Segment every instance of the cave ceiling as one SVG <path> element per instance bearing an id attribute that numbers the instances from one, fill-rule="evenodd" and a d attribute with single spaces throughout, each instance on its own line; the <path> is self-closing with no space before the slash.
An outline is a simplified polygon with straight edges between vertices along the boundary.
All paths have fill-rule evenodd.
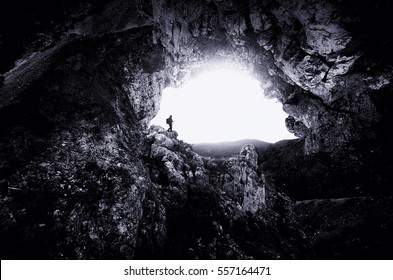
<path id="1" fill-rule="evenodd" d="M 319 0 L 161 0 L 35 1 L 14 0 L 0 10 L 0 243 L 2 258 L 105 259 L 161 258 L 220 259 L 383 258 L 392 256 L 392 174 L 393 140 L 390 130 L 393 125 L 391 112 L 393 67 L 391 26 L 393 22 L 393 1 Z M 211 66 L 211 62 L 223 62 L 249 70 L 258 79 L 266 97 L 278 99 L 288 116 L 285 123 L 289 131 L 299 137 L 259 147 L 247 144 L 234 155 L 229 152 L 225 158 L 208 158 L 196 153 L 191 145 L 176 139 L 180 133 L 149 124 L 160 108 L 161 94 L 166 87 L 181 85 L 195 73 Z"/>
<path id="2" fill-rule="evenodd" d="M 58 5 L 40 3 L 33 7 L 29 5 L 11 7 L 8 13 L 16 15 L 9 25 L 3 24 L 1 49 L 4 85 L 1 89 L 1 105 L 5 106 L 49 70 L 58 62 L 74 55 L 69 50 L 78 51 L 77 45 L 92 44 L 94 55 L 104 57 L 106 51 L 121 49 L 124 55 L 128 52 L 133 61 L 121 61 L 128 74 L 127 80 L 118 80 L 127 91 L 133 83 L 138 85 L 140 97 L 135 97 L 131 92 L 137 114 L 144 123 L 148 123 L 158 110 L 161 92 L 164 86 L 181 84 L 189 75 L 191 69 L 213 60 L 224 60 L 238 63 L 251 70 L 260 81 L 266 96 L 277 98 L 290 117 L 288 129 L 297 135 L 306 137 L 307 152 L 333 151 L 338 147 L 344 147 L 348 141 L 362 137 L 362 129 L 380 120 L 381 114 L 372 99 L 374 94 L 382 89 L 390 86 L 392 74 L 390 50 L 391 38 L 374 31 L 389 26 L 391 6 L 387 1 L 378 1 L 371 3 L 360 3 L 356 1 L 330 1 L 318 0 L 286 1 L 282 0 L 256 1 L 166 1 L 162 0 L 142 1 L 128 1 L 116 0 L 93 3 L 86 1 L 62 2 Z M 152 90 L 143 85 L 143 81 L 154 84 Z M 333 125 L 340 131 L 340 136 L 330 130 Z M 143 100 L 151 106 L 143 106 L 138 103 Z M 138 46 L 138 41 L 143 37 L 144 43 Z M 323 137 L 334 141 L 323 141 Z M 139 66 L 132 65 L 136 60 Z"/>

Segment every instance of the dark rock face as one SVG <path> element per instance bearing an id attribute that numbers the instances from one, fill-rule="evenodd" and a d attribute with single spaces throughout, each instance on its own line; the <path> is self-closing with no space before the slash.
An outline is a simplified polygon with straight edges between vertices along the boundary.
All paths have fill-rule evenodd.
<path id="1" fill-rule="evenodd" d="M 175 132 L 168 132 L 160 127 L 152 126 L 147 140 L 152 143 L 148 156 L 148 168 L 153 186 L 147 193 L 144 203 L 144 217 L 138 238 L 139 242 L 136 258 L 145 258 L 194 259 L 242 259 L 277 258 L 290 259 L 297 258 L 306 259 L 315 257 L 310 245 L 304 235 L 292 210 L 293 204 L 285 194 L 277 192 L 275 186 L 266 180 L 257 170 L 258 156 L 253 145 L 245 145 L 239 156 L 227 159 L 214 159 L 204 158 L 193 152 L 190 145 L 177 140 Z"/>
<path id="2" fill-rule="evenodd" d="M 392 102 L 392 38 L 387 34 L 381 38 L 375 30 L 391 25 L 392 3 L 380 0 L 371 2 L 310 0 L 224 1 L 143 1 L 104 0 L 95 2 L 63 1 L 47 6 L 18 5 L 20 1 L 0 13 L 25 15 L 19 23 L 23 32 L 18 34 L 16 22 L 3 22 L 6 17 L 1 14 L 0 47 L 1 66 L 0 71 L 0 154 L 1 258 L 101 259 L 138 258 L 368 258 L 371 250 L 375 258 L 391 258 L 392 249 L 377 253 L 382 247 L 391 246 L 387 239 L 392 230 L 390 214 L 374 220 L 373 226 L 382 228 L 378 233 L 386 243 L 372 243 L 362 222 L 379 214 L 371 197 L 380 197 L 381 207 L 391 214 L 390 202 L 392 175 L 392 121 L 389 106 Z M 147 128 L 148 123 L 158 111 L 163 88 L 168 85 L 179 84 L 210 60 L 230 60 L 248 66 L 260 80 L 266 95 L 278 98 L 288 116 L 287 128 L 301 139 L 267 146 L 260 151 L 247 144 L 238 156 L 225 159 L 208 159 L 195 154 L 190 146 L 177 140 L 177 135 L 159 127 Z M 342 233 L 332 237 L 332 228 L 320 227 L 324 222 L 318 211 L 327 205 L 312 200 L 342 198 L 366 205 L 358 211 L 363 217 L 350 221 L 361 237 L 359 244 L 349 238 L 345 224 L 341 224 Z M 332 224 L 347 208 L 334 201 L 329 214 Z M 364 251 L 355 248 L 365 244 L 371 249 Z M 336 244 L 328 249 L 323 240 Z M 347 240 L 347 252 L 340 251 Z"/>
<path id="3" fill-rule="evenodd" d="M 328 199 L 305 201 L 298 202 L 295 207 L 295 211 L 302 222 L 305 231 L 314 245 L 314 249 L 321 259 L 357 259 L 362 258 L 367 255 L 369 259 L 379 259 L 390 258 L 390 249 L 392 245 L 390 234 L 392 230 L 392 201 L 391 197 L 358 197 L 356 198 Z M 317 221 L 324 220 L 324 224 Z"/>

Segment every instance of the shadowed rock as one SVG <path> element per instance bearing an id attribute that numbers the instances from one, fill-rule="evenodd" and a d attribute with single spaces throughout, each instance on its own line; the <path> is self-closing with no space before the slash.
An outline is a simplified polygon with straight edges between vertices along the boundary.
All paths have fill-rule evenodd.
<path id="1" fill-rule="evenodd" d="M 344 258 L 355 255 L 359 258 L 392 258 L 392 212 L 391 201 L 393 175 L 392 102 L 393 58 L 392 54 L 393 38 L 387 31 L 381 37 L 379 29 L 392 26 L 393 5 L 390 1 L 264 0 L 227 1 L 101 0 L 93 3 L 60 0 L 51 4 L 40 2 L 28 6 L 14 1 L 0 10 L 0 77 L 4 77 L 0 89 L 0 243 L 2 259 L 131 259 L 135 258 L 198 259 L 267 259 Z M 260 148 L 249 145 L 234 154 L 215 153 L 219 158 L 205 158 L 195 153 L 191 146 L 179 140 L 177 134 L 158 127 L 147 128 L 149 122 L 157 113 L 163 89 L 170 85 L 179 85 L 212 61 L 228 61 L 249 69 L 260 82 L 264 94 L 281 102 L 288 117 L 286 123 L 289 130 L 301 138 L 290 141 L 283 141 Z M 353 218 L 344 216 L 350 227 L 340 223 L 340 215 L 349 207 Z M 321 210 L 325 206 L 330 209 L 327 225 Z M 372 240 L 373 232 L 384 242 Z M 338 223 L 338 232 L 331 226 Z"/>

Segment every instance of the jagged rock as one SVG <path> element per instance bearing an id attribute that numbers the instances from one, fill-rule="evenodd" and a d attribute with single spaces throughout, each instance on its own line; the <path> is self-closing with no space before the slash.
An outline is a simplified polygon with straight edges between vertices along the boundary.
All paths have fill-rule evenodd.
<path id="1" fill-rule="evenodd" d="M 240 175 L 239 182 L 244 186 L 243 196 L 242 207 L 245 211 L 249 211 L 254 214 L 259 210 L 264 208 L 265 202 L 265 189 L 264 180 L 257 177 L 259 177 L 256 171 L 258 167 L 257 163 L 258 161 L 258 156 L 255 149 L 254 145 L 245 145 L 242 149 L 240 153 L 238 167 L 240 167 Z"/>
<path id="2" fill-rule="evenodd" d="M 147 138 L 154 138 L 154 144 L 156 147 L 161 146 L 170 150 L 174 148 L 175 142 L 171 138 L 176 139 L 177 137 L 177 133 L 175 132 L 169 132 L 165 131 L 162 127 L 152 125 L 149 130 L 150 132 Z M 176 135 L 176 137 L 172 136 Z"/>
<path id="3" fill-rule="evenodd" d="M 246 163 L 248 167 L 249 167 L 255 171 L 257 169 L 258 165 L 258 156 L 255 149 L 254 145 L 250 144 L 248 144 L 243 146 L 240 152 L 239 159 L 241 161 Z"/>
<path id="4" fill-rule="evenodd" d="M 292 223 L 296 224 L 296 219 L 292 216 L 289 204 L 284 203 L 288 198 L 276 200 L 274 186 L 268 182 L 264 176 L 258 174 L 258 156 L 253 145 L 245 145 L 238 156 L 227 159 L 217 159 L 203 158 L 195 153 L 184 143 L 178 141 L 173 151 L 177 159 L 168 160 L 160 156 L 149 167 L 153 181 L 162 191 L 161 195 L 157 194 L 154 199 L 156 205 L 159 200 L 165 209 L 165 217 L 158 215 L 155 222 L 158 227 L 165 229 L 167 236 L 163 236 L 171 247 L 174 255 L 190 258 L 237 258 L 248 259 L 260 254 L 276 258 L 278 256 L 284 257 L 290 254 L 298 254 L 298 250 L 308 255 L 308 249 L 297 247 L 293 249 L 279 251 L 273 248 L 273 243 L 268 245 L 257 242 L 260 249 L 259 253 L 250 251 L 250 244 L 241 244 L 244 234 L 253 223 L 263 231 L 281 235 L 285 238 L 287 233 L 291 232 L 294 236 L 303 235 L 296 230 Z M 273 205 L 281 203 L 287 218 L 289 231 L 282 232 L 274 226 L 277 215 L 272 209 Z M 143 232 L 143 236 L 157 236 L 147 223 Z M 138 245 L 141 249 L 146 246 L 151 250 L 157 250 L 144 238 L 143 244 Z M 161 128 L 153 126 L 151 130 L 155 131 L 155 138 L 160 133 L 164 134 L 165 130 Z M 182 167 L 172 163 L 181 158 L 183 163 Z M 226 224 L 238 224 L 239 229 L 233 229 Z M 270 189 L 270 197 L 266 198 L 265 187 Z M 184 248 L 184 240 L 189 240 L 189 246 Z M 175 174 L 182 176 L 185 180 L 179 181 Z M 155 142 L 151 142 L 151 149 L 155 149 Z M 250 217 L 246 224 L 242 224 L 246 217 Z M 158 212 L 149 210 L 153 214 Z M 202 236 L 202 240 L 195 237 Z M 141 255 L 147 255 L 146 251 Z M 157 242 L 161 244 L 162 240 Z"/>
<path id="5" fill-rule="evenodd" d="M 224 182 L 223 189 L 230 194 L 233 198 L 241 207 L 242 211 L 248 211 L 254 214 L 258 211 L 264 208 L 265 202 L 265 187 L 260 177 L 256 172 L 258 165 L 257 167 L 258 156 L 253 145 L 245 145 L 242 149 L 238 158 L 239 159 L 232 160 L 227 163 L 230 165 L 230 173 L 224 175 Z"/>
<path id="6" fill-rule="evenodd" d="M 31 5 L 11 5 L 1 10 L 0 53 L 0 77 L 5 77 L 0 89 L 0 201 L 2 258 L 57 258 L 55 259 L 133 258 L 146 248 L 145 257 L 170 258 L 169 253 L 182 258 L 311 258 L 310 237 L 305 236 L 293 210 L 292 200 L 366 195 L 381 196 L 391 194 L 392 168 L 391 104 L 392 100 L 392 38 L 387 34 L 379 37 L 379 28 L 391 25 L 392 3 L 380 0 L 370 2 L 313 0 L 241 1 L 145 1 L 107 0 L 84 4 L 60 0 L 54 4 L 38 3 L 33 10 Z M 158 111 L 162 90 L 169 85 L 179 85 L 204 64 L 216 60 L 240 63 L 251 70 L 260 81 L 266 96 L 278 98 L 289 116 L 285 124 L 301 139 L 275 144 L 256 154 L 252 146 L 246 146 L 239 156 L 227 159 L 206 159 L 194 153 L 190 146 L 177 139 L 177 134 L 158 127 L 147 129 L 148 124 Z M 15 27 L 8 18 L 20 18 L 22 33 L 14 34 Z M 312 210 L 318 224 L 323 222 L 317 212 Z M 369 243 L 376 251 L 385 245 Z M 364 214 L 372 217 L 372 209 Z"/>
<path id="7" fill-rule="evenodd" d="M 325 111 L 324 121 L 305 122 L 311 113 L 307 104 L 313 103 L 312 96 L 301 93 L 303 102 L 295 107 L 287 103 L 285 110 L 308 128 L 305 132 L 309 141 L 308 152 L 335 152 L 339 148 L 344 151 L 348 139 L 354 140 L 362 135 L 350 133 L 358 127 L 371 125 L 376 119 L 367 119 L 367 122 L 361 122 L 351 114 L 344 116 L 349 120 L 340 129 L 345 129 L 346 138 L 329 134 L 329 128 L 338 122 L 335 112 L 341 110 L 338 100 L 343 99 L 348 102 L 353 102 L 352 91 L 342 90 L 342 84 L 351 83 L 353 77 L 344 77 L 364 55 L 362 44 L 349 26 L 361 24 L 363 3 L 358 10 L 348 9 L 347 4 L 338 2 L 304 0 L 294 3 L 287 1 L 277 1 L 277 5 L 251 0 L 241 3 L 218 1 L 209 2 L 201 1 L 192 2 L 180 1 L 175 6 L 159 0 L 148 3 L 141 1 L 130 3 L 126 1 L 109 1 L 98 14 L 85 12 L 95 10 L 90 5 L 89 8 L 73 7 L 71 13 L 80 15 L 74 24 L 65 23 L 63 32 L 82 38 L 89 36 L 94 38 L 106 34 L 120 34 L 111 38 L 117 40 L 117 45 L 124 44 L 129 38 L 121 38 L 121 34 L 146 30 L 143 44 L 144 48 L 137 48 L 139 53 L 129 53 L 122 58 L 118 69 L 124 69 L 122 87 L 127 94 L 137 118 L 146 126 L 159 108 L 160 95 L 165 83 L 179 84 L 188 76 L 190 65 L 210 60 L 212 56 L 218 54 L 224 57 L 238 58 L 245 63 L 263 73 L 263 82 L 268 84 L 268 94 L 286 103 L 288 94 L 280 81 L 297 86 L 317 97 L 322 99 L 317 110 Z M 17 80 L 23 77 L 31 82 L 39 77 L 49 67 L 47 62 L 41 65 L 40 60 L 48 61 L 66 45 L 70 39 L 66 37 L 62 42 L 54 42 L 55 47 L 45 53 L 27 57 L 25 61 L 4 75 L 11 82 L 2 90 L 4 98 L 2 104 L 26 88 L 28 83 L 13 85 L 11 80 Z M 385 67 L 382 71 L 386 77 L 374 86 L 365 87 L 361 98 L 367 98 L 370 90 L 389 85 L 392 71 Z M 374 111 L 371 115 L 378 115 L 377 108 L 367 108 L 360 103 L 355 110 L 357 116 L 370 109 Z M 368 81 L 378 81 L 380 74 L 369 70 L 364 78 Z M 334 142 L 318 143 L 320 138 L 336 138 Z M 96 49 L 102 50 L 101 55 L 108 53 L 109 46 L 104 45 Z M 376 9 L 381 12 L 383 5 L 375 4 Z M 28 71 L 29 67 L 39 68 L 41 71 Z M 164 51 L 168 55 L 166 59 L 161 55 Z M 352 16 L 354 23 L 347 23 Z M 255 43 L 263 48 L 255 48 Z M 250 15 L 245 16 L 246 10 Z M 276 81 L 272 83 L 265 80 Z"/>
<path id="8" fill-rule="evenodd" d="M 177 139 L 178 135 L 179 134 L 175 131 L 169 131 L 171 132 L 165 131 L 164 134 L 168 137 L 172 139 Z"/>
<path id="9" fill-rule="evenodd" d="M 307 135 L 307 127 L 300 121 L 295 120 L 295 118 L 291 116 L 290 116 L 286 118 L 285 123 L 287 128 L 289 132 L 293 133 L 294 135 L 298 137 L 302 137 Z"/>
<path id="10" fill-rule="evenodd" d="M 169 181 L 179 186 L 184 185 L 186 179 L 189 175 L 189 167 L 185 166 L 184 159 L 175 152 L 176 147 L 181 146 L 176 136 L 178 135 L 176 131 L 168 132 L 162 127 L 152 125 L 149 130 L 148 138 L 152 138 L 153 143 L 151 144 L 151 148 L 150 157 L 157 160 L 161 161 L 165 170 L 166 175 Z M 199 167 L 203 173 L 203 162 L 199 161 Z M 200 171 L 197 171 L 195 175 L 198 176 Z M 195 154 L 194 157 L 198 158 L 199 156 Z"/>

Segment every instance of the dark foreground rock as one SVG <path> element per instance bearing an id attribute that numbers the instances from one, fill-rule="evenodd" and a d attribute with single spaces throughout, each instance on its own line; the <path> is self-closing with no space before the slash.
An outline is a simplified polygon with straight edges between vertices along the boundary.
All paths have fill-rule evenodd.
<path id="1" fill-rule="evenodd" d="M 146 196 L 143 222 L 136 258 L 145 258 L 194 259 L 279 259 L 314 258 L 313 253 L 292 209 L 293 203 L 284 194 L 278 193 L 273 185 L 269 184 L 257 170 L 258 157 L 252 144 L 244 146 L 239 156 L 227 159 L 215 160 L 204 158 L 192 151 L 191 146 L 178 140 L 160 127 L 151 127 L 148 137 L 152 143 L 148 158 L 148 167 L 153 185 Z"/>
<path id="2" fill-rule="evenodd" d="M 392 258 L 393 246 L 387 237 L 391 231 L 391 217 L 393 138 L 390 131 L 392 126 L 393 74 L 392 35 L 377 31 L 392 26 L 393 5 L 390 1 L 262 0 L 226 1 L 102 0 L 93 2 L 60 0 L 51 4 L 42 2 L 30 4 L 17 0 L 0 9 L 0 253 L 4 259 L 48 259 L 223 258 L 295 259 L 317 258 Z M 170 85 L 179 85 L 213 61 L 228 62 L 246 68 L 259 80 L 265 96 L 278 99 L 287 115 L 286 125 L 299 139 L 275 143 L 262 149 L 247 144 L 235 157 L 208 160 L 193 152 L 191 146 L 178 140 L 176 134 L 148 125 L 159 109 L 163 89 Z M 348 212 L 354 216 L 345 218 L 349 225 L 339 222 Z M 325 226 L 338 223 L 337 231 Z M 328 221 L 320 214 L 327 210 Z M 372 234 L 383 241 L 372 240 Z"/>
<path id="3" fill-rule="evenodd" d="M 176 132 L 169 133 L 160 127 L 152 127 L 148 135 L 145 153 L 140 160 L 125 156 L 114 158 L 99 150 L 98 142 L 90 150 L 95 156 L 89 161 L 78 154 L 78 148 L 88 148 L 82 138 L 78 141 L 62 138 L 62 144 L 54 150 L 50 150 L 53 157 L 67 148 L 81 165 L 75 166 L 68 162 L 59 163 L 58 158 L 53 158 L 53 162 L 27 163 L 23 172 L 7 180 L 7 187 L 1 195 L 2 223 L 1 231 L 2 257 L 8 259 L 30 258 L 59 259 L 120 259 L 124 258 L 153 259 L 305 259 L 314 257 L 312 249 L 294 214 L 292 201 L 285 195 L 281 193 L 258 172 L 258 157 L 253 145 L 245 145 L 239 156 L 223 160 L 204 159 L 192 151 L 191 146 L 176 139 Z M 100 139 L 104 146 L 120 153 L 122 149 L 117 146 L 116 141 L 108 133 L 106 139 Z M 51 176 L 48 182 L 44 176 Z"/>
<path id="4" fill-rule="evenodd" d="M 392 255 L 391 251 L 392 243 L 391 237 L 393 233 L 393 206 L 391 197 L 353 197 L 355 198 L 328 199 L 301 201 L 297 202 L 295 208 L 295 212 L 301 221 L 302 227 L 313 244 L 315 252 L 319 259 L 364 259 L 368 260 L 373 259 L 391 259 Z"/>

